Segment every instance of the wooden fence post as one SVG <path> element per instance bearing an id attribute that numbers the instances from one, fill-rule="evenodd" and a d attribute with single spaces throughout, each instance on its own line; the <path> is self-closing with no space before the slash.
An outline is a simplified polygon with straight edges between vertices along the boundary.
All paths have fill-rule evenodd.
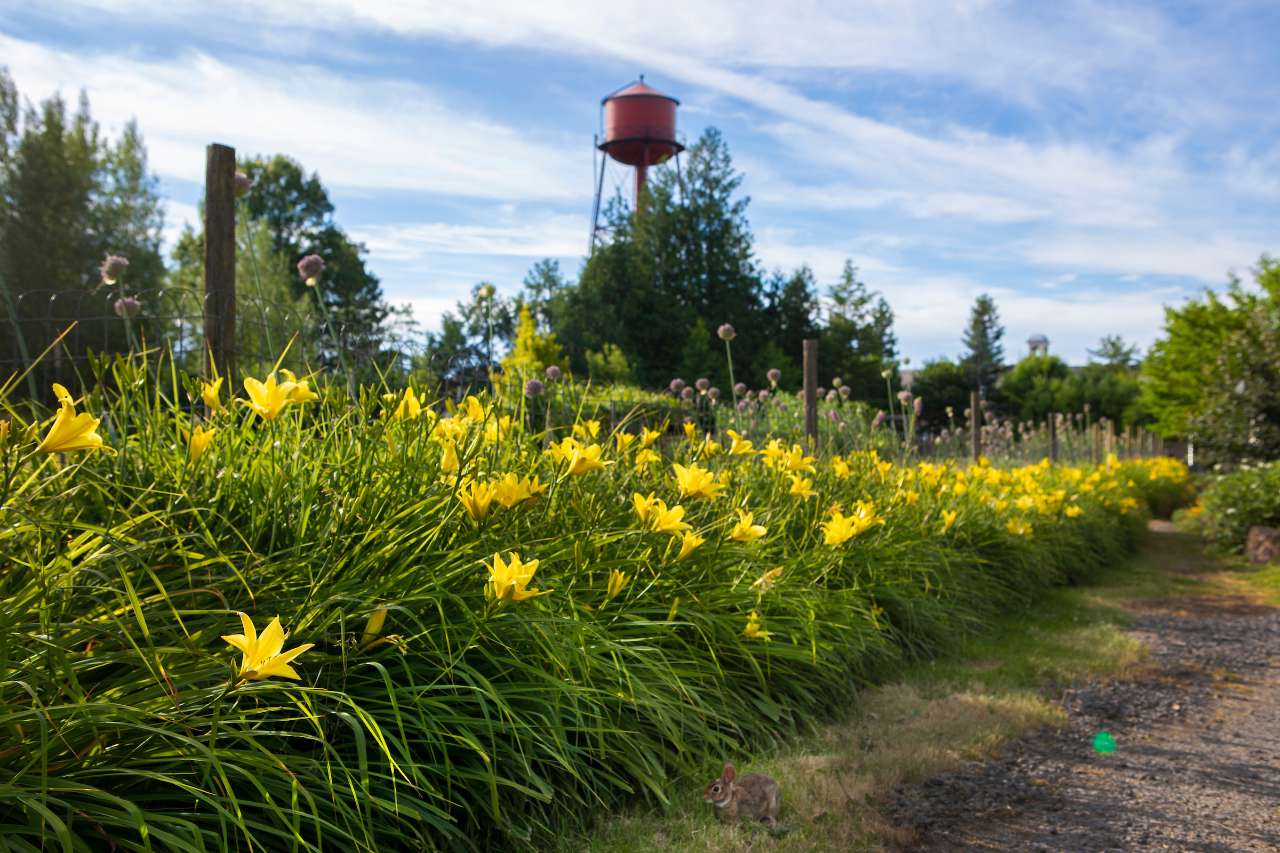
<path id="1" fill-rule="evenodd" d="M 1049 456 L 1051 464 L 1056 464 L 1058 460 L 1059 450 L 1058 445 L 1057 422 L 1058 417 L 1056 413 L 1051 412 L 1049 415 Z"/>
<path id="2" fill-rule="evenodd" d="M 818 440 L 817 399 L 818 356 L 816 339 L 804 339 L 803 344 L 803 389 L 805 420 L 805 431 L 812 448 L 817 448 Z"/>
<path id="3" fill-rule="evenodd" d="M 981 430 L 982 418 L 980 408 L 979 392 L 975 390 L 970 393 L 970 410 L 971 452 L 972 460 L 976 463 L 982 455 L 982 447 Z"/>
<path id="4" fill-rule="evenodd" d="M 226 376 L 228 385 L 235 386 L 237 370 L 236 337 L 235 156 L 234 148 L 216 143 L 207 146 L 204 223 L 204 328 L 208 374 Z"/>

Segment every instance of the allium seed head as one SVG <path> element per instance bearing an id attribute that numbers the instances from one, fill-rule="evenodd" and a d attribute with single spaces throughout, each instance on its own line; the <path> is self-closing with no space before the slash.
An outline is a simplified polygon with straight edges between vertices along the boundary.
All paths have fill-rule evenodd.
<path id="1" fill-rule="evenodd" d="M 115 284 L 124 273 L 129 265 L 129 261 L 124 256 L 107 255 L 102 264 L 100 269 L 102 280 L 107 284 Z"/>
<path id="2" fill-rule="evenodd" d="M 113 307 L 115 314 L 119 317 L 127 319 L 133 319 L 140 313 L 141 307 L 141 302 L 133 296 L 125 296 L 115 300 Z"/>
<path id="3" fill-rule="evenodd" d="M 524 387 L 524 395 L 529 398 L 533 398 L 542 394 L 545 389 L 543 382 L 533 377 L 527 381 Z"/>
<path id="4" fill-rule="evenodd" d="M 695 394 L 693 387 L 685 386 L 679 392 L 683 400 L 692 400 Z"/>
<path id="5" fill-rule="evenodd" d="M 242 197 L 248 193 L 252 188 L 254 182 L 242 171 L 237 171 L 234 176 L 234 192 L 237 197 Z"/>
<path id="6" fill-rule="evenodd" d="M 736 395 L 740 397 L 746 395 L 748 392 L 748 388 L 745 383 L 739 382 L 734 385 L 734 391 Z"/>
<path id="7" fill-rule="evenodd" d="M 561 368 L 557 365 L 552 364 L 547 367 L 545 371 L 545 375 L 548 380 L 552 382 L 559 382 L 563 374 Z"/>
<path id="8" fill-rule="evenodd" d="M 887 417 L 886 413 L 882 410 L 877 412 L 877 413 L 872 422 L 872 429 L 877 428 L 883 425 Z"/>
<path id="9" fill-rule="evenodd" d="M 736 333 L 732 325 L 725 323 L 720 326 L 717 331 L 717 335 L 724 341 L 732 341 L 736 335 Z"/>
<path id="10" fill-rule="evenodd" d="M 298 262 L 297 267 L 300 277 L 305 280 L 308 285 L 313 286 L 317 277 L 322 273 L 325 268 L 325 261 L 317 254 L 311 254 L 304 257 Z"/>
<path id="11" fill-rule="evenodd" d="M 706 392 L 710 385 L 710 380 L 704 377 L 696 380 L 695 383 L 695 387 L 701 392 Z"/>
<path id="12" fill-rule="evenodd" d="M 767 378 L 771 384 L 775 385 L 780 381 L 782 374 L 780 369 L 776 368 L 772 368 L 767 371 Z"/>

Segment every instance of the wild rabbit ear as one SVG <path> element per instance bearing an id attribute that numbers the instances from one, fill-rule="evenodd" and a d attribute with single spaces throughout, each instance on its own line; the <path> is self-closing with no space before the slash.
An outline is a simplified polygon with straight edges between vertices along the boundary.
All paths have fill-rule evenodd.
<path id="1" fill-rule="evenodd" d="M 726 762 L 723 769 L 722 776 L 725 781 L 731 782 L 734 780 L 736 772 L 734 765 L 730 762 Z"/>

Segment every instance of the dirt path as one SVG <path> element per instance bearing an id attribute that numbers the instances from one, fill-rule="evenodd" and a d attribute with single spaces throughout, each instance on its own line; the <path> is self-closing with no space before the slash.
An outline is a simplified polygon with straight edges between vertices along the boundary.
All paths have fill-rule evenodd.
<path id="1" fill-rule="evenodd" d="M 1130 679 L 1068 686 L 1051 692 L 1069 714 L 1066 727 L 1013 742 L 996 761 L 972 763 L 918 785 L 898 789 L 889 810 L 897 825 L 914 830 L 914 850 L 1104 851 L 1111 850 L 1280 851 L 1280 611 L 1237 596 L 1199 595 L 1133 601 L 1128 604 L 1136 620 L 1129 630 L 1150 646 L 1149 665 Z M 1165 525 L 1154 523 L 1149 552 L 1171 573 L 1194 577 L 1215 571 L 1215 564 L 1199 556 L 1197 547 Z M 1110 755 L 1094 751 L 1094 736 L 1103 730 L 1113 735 L 1118 746 Z"/>

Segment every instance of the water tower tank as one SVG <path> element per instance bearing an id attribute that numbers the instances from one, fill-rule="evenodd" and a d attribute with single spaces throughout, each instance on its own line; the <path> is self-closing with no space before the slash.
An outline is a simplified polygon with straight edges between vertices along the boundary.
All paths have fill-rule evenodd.
<path id="1" fill-rule="evenodd" d="M 645 83 L 642 76 L 639 81 L 602 98 L 603 140 L 598 147 L 613 159 L 636 169 L 636 184 L 637 200 L 644 185 L 648 166 L 661 164 L 684 149 L 676 139 L 676 111 L 679 101 L 675 98 L 661 93 Z"/>

